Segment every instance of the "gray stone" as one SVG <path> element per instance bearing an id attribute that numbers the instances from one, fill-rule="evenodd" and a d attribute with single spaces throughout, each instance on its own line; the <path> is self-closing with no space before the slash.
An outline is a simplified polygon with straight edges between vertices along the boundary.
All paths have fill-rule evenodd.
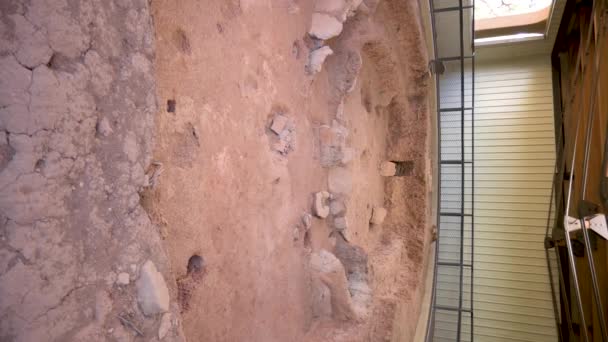
<path id="1" fill-rule="evenodd" d="M 301 218 L 305 229 L 307 230 L 311 228 L 312 224 L 312 215 L 308 213 L 304 213 Z"/>
<path id="2" fill-rule="evenodd" d="M 340 216 L 342 217 L 338 217 L 334 218 L 333 225 L 336 230 L 341 231 L 348 229 L 348 222 L 346 217 L 344 216 Z"/>
<path id="3" fill-rule="evenodd" d="M 108 119 L 105 116 L 98 121 L 97 126 L 97 132 L 100 136 L 107 137 L 111 134 L 113 133 L 113 129 L 112 129 Z"/>
<path id="4" fill-rule="evenodd" d="M 320 191 L 322 192 L 317 192 L 314 196 L 314 201 L 313 205 L 314 213 L 317 216 L 321 218 L 326 218 L 329 214 L 329 210 L 330 212 L 329 205 L 328 207 L 327 202 L 330 196 L 328 192 L 324 191 Z"/>
<path id="5" fill-rule="evenodd" d="M 148 260 L 143 265 L 140 271 L 140 275 L 136 283 L 137 289 L 137 294 L 138 302 L 143 313 L 147 316 L 165 312 L 169 309 L 169 292 L 163 276 L 157 269 L 153 262 Z"/>
<path id="6" fill-rule="evenodd" d="M 322 13 L 313 13 L 311 22 L 311 26 L 309 32 L 310 35 L 320 39 L 326 40 L 338 36 L 342 32 L 343 26 L 341 21 L 330 15 Z"/>
<path id="7" fill-rule="evenodd" d="M 306 71 L 310 74 L 316 74 L 322 70 L 322 66 L 324 62 L 327 57 L 333 54 L 333 50 L 328 46 L 324 46 L 312 51 L 311 51 L 309 55 L 309 59 L 308 63 L 306 67 Z"/>
<path id="8" fill-rule="evenodd" d="M 346 147 L 346 140 L 348 136 L 348 129 L 340 124 L 337 120 L 333 120 L 332 125 L 320 125 L 319 130 L 320 162 L 323 167 L 330 167 L 347 164 L 353 159 L 354 153 L 354 149 Z"/>
<path id="9" fill-rule="evenodd" d="M 171 321 L 172 317 L 171 313 L 168 312 L 163 314 L 160 322 L 158 332 L 158 336 L 159 340 L 163 340 L 164 338 L 168 333 L 172 327 L 172 325 Z"/>
<path id="10" fill-rule="evenodd" d="M 349 147 L 346 147 L 342 149 L 342 157 L 340 161 L 342 165 L 346 165 L 348 164 L 354 159 L 355 155 L 356 154 L 354 149 Z"/>
<path id="11" fill-rule="evenodd" d="M 311 255 L 310 264 L 314 276 L 322 282 L 330 291 L 331 308 L 333 318 L 340 320 L 348 320 L 355 319 L 356 317 L 348 286 L 345 270 L 340 260 L 331 253 L 325 250 L 321 250 Z"/>
<path id="12" fill-rule="evenodd" d="M 353 15 L 355 11 L 359 6 L 363 0 L 319 0 L 315 2 L 314 11 L 331 15 L 341 22 L 344 22 L 349 17 Z"/>
<path id="13" fill-rule="evenodd" d="M 337 167 L 329 170 L 328 177 L 328 185 L 330 192 L 337 194 L 350 194 L 352 190 L 352 176 L 350 170 L 343 167 Z"/>
<path id="14" fill-rule="evenodd" d="M 279 114 L 277 114 L 273 119 L 270 129 L 275 133 L 280 136 L 284 131 L 288 124 L 289 119 L 283 115 Z"/>
<path id="15" fill-rule="evenodd" d="M 335 216 L 343 214 L 346 212 L 346 206 L 343 200 L 339 199 L 333 199 L 330 203 L 330 213 Z"/>
<path id="16" fill-rule="evenodd" d="M 312 301 L 312 311 L 313 317 L 331 317 L 332 312 L 331 303 L 331 294 L 329 288 L 319 279 L 315 277 L 312 281 L 312 287 L 311 291 Z"/>
<path id="17" fill-rule="evenodd" d="M 116 283 L 119 285 L 128 285 L 130 282 L 130 276 L 129 274 L 125 272 L 122 272 L 118 274 Z"/>

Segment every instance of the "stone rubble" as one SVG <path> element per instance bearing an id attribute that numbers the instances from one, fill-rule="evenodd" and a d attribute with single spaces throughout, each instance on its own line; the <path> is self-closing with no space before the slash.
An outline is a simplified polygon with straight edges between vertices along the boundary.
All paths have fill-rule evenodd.
<path id="1" fill-rule="evenodd" d="M 344 216 L 338 216 L 340 217 L 335 217 L 333 221 L 333 227 L 338 231 L 343 231 L 347 229 L 348 229 L 348 221 L 346 217 Z"/>
<path id="2" fill-rule="evenodd" d="M 315 215 L 321 218 L 326 218 L 329 214 L 330 210 L 328 205 L 327 202 L 330 198 L 330 194 L 326 191 L 320 191 L 322 192 L 317 192 L 314 196 L 313 210 Z"/>
<path id="3" fill-rule="evenodd" d="M 388 161 L 386 161 L 381 163 L 380 168 L 380 175 L 385 177 L 389 177 L 397 175 L 396 174 L 396 164 L 392 162 Z"/>
<path id="4" fill-rule="evenodd" d="M 152 261 L 148 260 L 143 265 L 140 271 L 140 275 L 136 282 L 138 302 L 143 313 L 147 316 L 149 316 L 168 311 L 170 298 L 168 289 L 165 280 Z"/>
<path id="5" fill-rule="evenodd" d="M 342 22 L 330 15 L 323 13 L 313 13 L 312 16 L 310 28 L 308 33 L 312 36 L 323 40 L 327 40 L 338 36 L 342 32 L 343 26 Z"/>
<path id="6" fill-rule="evenodd" d="M 112 129 L 108 119 L 105 116 L 98 121 L 97 126 L 97 132 L 100 136 L 107 137 L 113 133 L 113 129 Z"/>
<path id="7" fill-rule="evenodd" d="M 356 319 L 356 314 L 353 305 L 348 287 L 348 283 L 345 270 L 343 265 L 335 255 L 325 250 L 321 250 L 311 255 L 310 260 L 310 266 L 313 272 L 313 276 L 320 280 L 329 290 L 330 295 L 332 318 L 343 321 Z"/>
<path id="8" fill-rule="evenodd" d="M 312 215 L 308 213 L 304 213 L 302 216 L 301 221 L 302 219 L 302 223 L 304 226 L 305 230 L 309 230 L 311 228 L 312 224 Z"/>
<path id="9" fill-rule="evenodd" d="M 271 144 L 273 150 L 284 156 L 285 156 L 295 149 L 296 142 L 295 125 L 294 121 L 282 113 L 277 113 L 273 118 L 269 128 L 275 135 Z"/>
<path id="10" fill-rule="evenodd" d="M 330 169 L 328 173 L 328 187 L 330 192 L 334 194 L 347 195 L 351 194 L 353 184 L 352 183 L 352 175 L 350 170 L 346 168 L 342 167 L 336 167 Z"/>
<path id="11" fill-rule="evenodd" d="M 159 340 L 163 340 L 168 333 L 172 327 L 172 317 L 171 313 L 167 312 L 162 315 L 158 331 L 158 338 Z"/>
<path id="12" fill-rule="evenodd" d="M 387 209 L 380 207 L 374 207 L 372 213 L 372 215 L 369 222 L 375 225 L 379 225 L 382 224 L 387 214 Z"/>
<path id="13" fill-rule="evenodd" d="M 128 285 L 130 282 L 130 276 L 129 274 L 125 272 L 122 272 L 118 274 L 116 282 L 119 285 Z"/>
<path id="14" fill-rule="evenodd" d="M 322 70 L 322 66 L 324 62 L 327 57 L 333 54 L 333 50 L 328 46 L 323 46 L 310 52 L 308 62 L 305 69 L 308 74 L 314 75 Z"/>
<path id="15" fill-rule="evenodd" d="M 349 134 L 348 129 L 340 124 L 337 120 L 333 120 L 331 126 L 327 125 L 321 125 L 319 128 L 319 156 L 320 162 L 323 167 L 331 167 L 348 164 L 353 159 L 355 152 L 353 148 L 346 147 L 347 138 Z"/>
<path id="16" fill-rule="evenodd" d="M 353 15 L 363 0 L 316 0 L 308 34 L 312 37 L 321 41 L 332 39 L 340 35 L 343 29 L 343 25 L 347 18 Z M 323 63 L 327 57 L 333 53 L 332 49 L 327 46 L 317 46 L 312 48 L 309 57 L 309 61 L 305 69 L 309 74 L 313 75 L 321 71 Z"/>
<path id="17" fill-rule="evenodd" d="M 343 200 L 339 198 L 335 198 L 330 201 L 330 214 L 336 216 L 341 215 L 346 213 L 346 206 Z"/>
<path id="18" fill-rule="evenodd" d="M 272 121 L 270 128 L 273 132 L 280 136 L 287 127 L 288 125 L 289 119 L 285 116 L 281 114 L 276 114 L 278 115 L 275 115 Z"/>

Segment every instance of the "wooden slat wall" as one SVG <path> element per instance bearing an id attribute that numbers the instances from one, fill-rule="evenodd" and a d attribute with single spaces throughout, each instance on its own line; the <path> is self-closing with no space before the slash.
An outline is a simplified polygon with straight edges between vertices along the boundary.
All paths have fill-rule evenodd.
<path id="1" fill-rule="evenodd" d="M 588 169 L 587 200 L 602 206 L 600 211 L 608 215 L 608 203 L 600 196 L 601 177 L 606 174 L 602 164 L 605 155 L 604 146 L 608 124 L 608 64 L 604 62 L 608 53 L 608 32 L 605 15 L 602 22 L 602 11 L 598 11 L 593 19 L 601 28 L 593 32 L 589 52 L 585 54 L 584 47 L 587 28 L 591 19 L 591 6 L 580 6 L 569 14 L 577 25 L 572 25 L 571 30 L 564 32 L 558 52 L 561 70 L 561 88 L 566 152 L 567 170 L 574 173 L 572 191 L 570 216 L 578 216 L 576 208 L 579 201 L 582 184 L 583 162 L 586 128 L 590 111 L 591 91 L 598 91 L 596 101 L 590 147 L 590 160 Z M 581 290 L 582 304 L 588 326 L 588 333 L 592 341 L 602 341 L 599 324 L 599 315 L 593 299 L 591 277 L 586 252 L 584 257 L 579 257 L 575 259 Z M 593 252 L 604 313 L 608 318 L 608 254 L 608 241 L 598 238 L 597 247 Z M 576 325 L 580 323 L 578 306 L 574 304 L 575 292 L 571 282 L 569 290 L 572 302 L 573 321 Z M 573 148 L 577 132 L 577 123 L 580 118 L 578 134 L 577 155 L 575 166 L 572 166 Z M 601 55 L 597 73 L 593 70 L 595 51 L 600 51 Z M 593 75 L 598 75 L 597 88 L 593 89 Z M 570 335 L 572 341 L 583 340 L 578 336 Z M 577 71 L 576 67 L 579 54 L 582 58 Z M 562 185 L 564 189 L 568 189 L 569 183 L 565 181 Z"/>
<path id="2" fill-rule="evenodd" d="M 555 322 L 546 260 L 543 245 L 555 158 L 555 147 L 551 69 L 549 57 L 537 57 L 517 60 L 477 62 L 475 73 L 475 170 L 474 309 L 474 341 L 557 341 Z M 460 225 L 458 217 L 443 217 L 440 232 L 439 260 L 458 262 L 460 247 Z M 460 165 L 442 167 L 442 211 L 458 212 L 460 208 Z M 439 267 L 438 272 L 437 305 L 458 307 L 459 272 L 456 267 Z M 442 116 L 442 160 L 460 159 L 460 117 L 454 113 Z M 447 65 L 447 73 L 440 80 L 440 101 L 443 108 L 461 107 L 459 64 Z M 435 341 L 456 341 L 457 314 L 453 312 L 438 311 L 435 332 Z M 471 212 L 471 166 L 465 168 L 465 212 Z M 471 234 L 469 220 L 465 220 L 464 257 L 466 263 L 471 261 Z M 470 271 L 465 268 L 463 302 L 465 308 L 470 307 Z M 465 125 L 465 159 L 470 160 L 471 125 L 468 121 Z M 469 317 L 463 317 L 462 341 L 471 341 Z M 466 72 L 465 99 L 470 106 L 471 76 Z M 454 144 L 444 143 L 453 140 Z"/>

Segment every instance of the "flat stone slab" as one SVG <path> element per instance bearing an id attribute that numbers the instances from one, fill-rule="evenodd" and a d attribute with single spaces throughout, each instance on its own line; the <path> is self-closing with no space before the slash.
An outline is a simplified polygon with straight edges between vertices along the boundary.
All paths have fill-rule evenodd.
<path id="1" fill-rule="evenodd" d="M 152 261 L 147 260 L 141 268 L 140 275 L 136 283 L 138 302 L 143 313 L 147 316 L 149 316 L 168 311 L 170 298 L 168 289 L 165 280 Z"/>

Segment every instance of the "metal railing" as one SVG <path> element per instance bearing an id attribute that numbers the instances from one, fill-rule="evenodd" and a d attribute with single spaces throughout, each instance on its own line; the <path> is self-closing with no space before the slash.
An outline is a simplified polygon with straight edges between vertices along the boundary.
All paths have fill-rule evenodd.
<path id="1" fill-rule="evenodd" d="M 560 316 L 557 312 L 558 302 L 563 306 L 568 329 L 568 334 L 573 333 L 573 309 L 569 293 L 569 282 L 572 281 L 576 307 L 580 324 L 578 330 L 583 342 L 592 341 L 588 328 L 580 283 L 581 275 L 577 267 L 576 258 L 569 226 L 577 223 L 581 227 L 583 251 L 590 273 L 593 303 L 596 309 L 598 326 L 593 331 L 603 341 L 608 341 L 608 333 L 594 259 L 590 233 L 587 229 L 589 222 L 586 218 L 592 210 L 588 208 L 590 203 L 586 202 L 589 177 L 590 152 L 592 144 L 592 129 L 596 114 L 596 104 L 598 95 L 599 64 L 602 59 L 600 47 L 594 49 L 592 64 L 585 64 L 583 59 L 590 55 L 592 33 L 598 33 L 597 40 L 607 39 L 605 18 L 607 7 L 605 1 L 594 1 L 589 22 L 586 28 L 586 36 L 584 41 L 580 43 L 575 69 L 575 73 L 568 86 L 572 95 L 575 89 L 585 83 L 585 75 L 591 66 L 591 83 L 590 94 L 582 93 L 583 100 L 590 99 L 586 112 L 581 104 L 565 114 L 576 119 L 576 127 L 574 139 L 566 142 L 564 126 L 560 131 L 557 140 L 557 154 L 545 240 L 547 263 L 550 277 L 552 278 L 552 264 L 550 249 L 555 250 L 555 260 L 559 283 L 559 291 L 551 287 L 556 319 L 560 341 L 569 339 L 560 328 Z M 579 134 L 582 121 L 585 125 L 584 152 L 582 166 L 581 184 L 579 188 L 573 189 L 575 173 L 580 157 L 576 155 L 579 142 Z M 562 242 L 566 248 L 568 265 L 563 265 L 558 247 Z M 566 152 L 572 150 L 572 157 L 569 164 L 570 170 L 566 172 L 567 157 Z M 572 205 L 572 194 L 577 190 L 579 203 Z M 596 21 L 596 14 L 600 14 L 605 19 Z M 564 195 L 564 181 L 568 181 L 567 191 Z M 573 223 L 567 219 L 571 216 L 578 217 Z M 599 340 L 596 335 L 593 341 Z"/>
<path id="2" fill-rule="evenodd" d="M 431 306 L 425 339 L 429 342 L 435 340 L 435 333 L 443 328 L 436 324 L 439 313 L 455 318 L 456 327 L 446 327 L 457 336 L 449 336 L 456 341 L 473 340 L 474 319 L 473 296 L 474 184 L 474 109 L 474 49 L 473 45 L 474 29 L 474 1 L 451 0 L 447 6 L 440 6 L 447 1 L 430 0 L 431 13 L 435 58 L 432 62 L 436 80 L 438 147 L 439 163 L 438 167 L 439 189 L 438 199 L 437 234 Z M 437 284 L 443 276 L 457 280 L 458 295 L 456 300 L 445 298 L 437 292 Z M 451 232 L 456 232 L 458 245 L 456 257 L 442 256 L 447 245 L 442 243 L 443 239 L 455 239 L 447 235 Z M 444 87 L 451 90 L 460 89 L 459 99 L 456 103 L 443 100 L 441 94 Z M 450 189 L 450 202 L 457 203 L 456 208 L 446 205 L 447 201 L 443 200 L 446 188 Z M 457 28 L 459 38 L 456 45 L 450 37 Z M 470 239 L 470 251 L 465 254 L 466 239 Z M 465 287 L 465 277 L 470 278 L 468 291 Z M 469 333 L 463 332 L 463 327 L 469 325 Z M 450 129 L 458 132 L 441 134 Z M 457 135 L 457 139 L 449 139 L 449 135 Z M 470 46 L 466 46 L 465 40 L 470 40 Z M 440 33 L 438 24 L 444 28 Z M 470 25 L 471 32 L 465 31 Z M 469 23 L 464 23 L 468 15 Z M 468 292 L 468 300 L 464 299 Z M 471 88 L 468 92 L 467 83 Z"/>

